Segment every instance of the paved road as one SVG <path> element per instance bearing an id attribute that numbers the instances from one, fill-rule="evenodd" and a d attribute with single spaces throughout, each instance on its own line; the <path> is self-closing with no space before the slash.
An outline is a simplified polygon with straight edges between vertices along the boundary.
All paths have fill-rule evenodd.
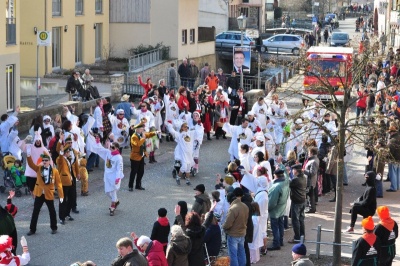
<path id="1" fill-rule="evenodd" d="M 84 197 L 78 196 L 78 206 L 80 213 L 73 216 L 76 220 L 60 226 L 57 235 L 50 235 L 48 210 L 44 206 L 40 216 L 36 235 L 27 238 L 32 259 L 30 266 L 59 266 L 68 265 L 75 261 L 94 260 L 99 266 L 108 265 L 117 254 L 115 243 L 121 237 L 128 236 L 130 231 L 135 231 L 138 235 L 151 233 L 152 224 L 156 219 L 158 208 L 163 207 L 167 208 L 169 218 L 172 224 L 174 218 L 173 211 L 176 202 L 180 200 L 186 200 L 189 204 L 193 203 L 194 186 L 202 182 L 206 187 L 206 191 L 210 192 L 214 186 L 216 172 L 221 174 L 229 158 L 227 152 L 229 140 L 214 140 L 210 142 L 205 140 L 201 148 L 200 172 L 198 176 L 192 180 L 192 186 L 181 185 L 179 188 L 171 176 L 175 143 L 161 143 L 161 150 L 156 153 L 157 164 L 146 164 L 143 185 L 147 190 L 130 192 L 127 189 L 130 168 L 129 163 L 129 149 L 123 150 L 125 177 L 122 181 L 122 188 L 118 195 L 121 203 L 114 217 L 109 216 L 109 201 L 103 191 L 103 164 L 90 174 L 89 183 L 90 197 Z M 361 194 L 364 188 L 360 185 L 363 179 L 362 174 L 364 170 L 364 151 L 362 147 L 356 147 L 355 158 L 349 166 L 349 186 L 344 188 L 344 211 L 342 228 L 348 226 L 350 218 L 349 211 L 349 203 Z M 317 208 L 318 213 L 306 216 L 306 235 L 307 241 L 315 240 L 317 234 L 311 229 L 320 224 L 329 229 L 333 229 L 334 205 L 328 201 L 332 195 L 327 195 L 320 198 Z M 29 230 L 29 223 L 34 201 L 28 196 L 14 199 L 15 204 L 19 207 L 16 223 L 19 235 L 25 235 Z M 270 252 L 256 265 L 289 265 L 291 258 L 291 244 L 287 244 L 279 251 Z M 378 204 L 386 204 L 391 207 L 393 216 L 399 221 L 400 215 L 400 207 L 398 203 L 398 193 L 385 193 L 384 198 L 379 200 Z M 283 98 L 290 88 L 301 87 L 302 77 L 296 77 L 278 91 Z M 289 102 L 292 110 L 299 108 L 300 99 L 292 96 L 284 99 Z M 349 244 L 360 235 L 343 235 L 343 241 Z M 332 242 L 332 233 L 323 233 L 323 241 Z M 331 254 L 331 246 L 321 246 L 322 254 Z M 285 243 L 294 236 L 290 229 L 285 234 Z M 343 256 L 350 256 L 351 248 L 343 248 Z M 309 251 L 315 254 L 315 245 L 307 244 Z M 361 234 L 359 219 L 356 228 L 356 233 Z M 0 198 L 0 202 L 5 202 L 7 196 L 3 194 Z M 388 188 L 388 183 L 384 183 L 384 189 Z M 399 264 L 399 257 L 395 258 Z"/>

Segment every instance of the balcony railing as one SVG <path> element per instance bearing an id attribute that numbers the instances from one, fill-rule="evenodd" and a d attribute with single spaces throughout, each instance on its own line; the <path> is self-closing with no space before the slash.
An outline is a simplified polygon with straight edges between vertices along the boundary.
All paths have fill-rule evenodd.
<path id="1" fill-rule="evenodd" d="M 6 18 L 6 43 L 7 45 L 11 45 L 16 44 L 16 19 L 14 18 Z"/>

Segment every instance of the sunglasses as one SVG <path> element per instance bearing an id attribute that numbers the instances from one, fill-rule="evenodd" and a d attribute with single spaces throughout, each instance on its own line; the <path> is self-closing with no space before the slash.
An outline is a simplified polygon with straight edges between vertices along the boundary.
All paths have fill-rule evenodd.
<path id="1" fill-rule="evenodd" d="M 123 112 L 122 114 L 117 114 L 123 116 L 124 116 Z"/>
<path id="2" fill-rule="evenodd" d="M 43 162 L 49 162 L 49 160 L 47 159 L 42 159 Z"/>
<path id="3" fill-rule="evenodd" d="M 117 148 L 114 146 L 109 147 L 112 149 L 113 149 Z"/>

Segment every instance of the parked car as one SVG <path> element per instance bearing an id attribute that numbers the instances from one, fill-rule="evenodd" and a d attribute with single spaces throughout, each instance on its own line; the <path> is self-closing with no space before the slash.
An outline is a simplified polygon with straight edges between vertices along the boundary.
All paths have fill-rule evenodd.
<path id="1" fill-rule="evenodd" d="M 329 13 L 325 15 L 325 26 L 326 24 L 330 24 L 332 25 L 333 23 L 334 28 L 339 28 L 339 24 L 338 17 L 336 14 L 332 13 Z"/>
<path id="2" fill-rule="evenodd" d="M 292 34 L 277 34 L 267 39 L 263 40 L 263 46 L 261 49 L 262 52 L 275 53 L 291 53 L 295 55 L 299 55 L 300 54 L 300 50 L 304 45 L 304 40 L 301 36 Z"/>
<path id="3" fill-rule="evenodd" d="M 241 32 L 239 31 L 226 31 L 221 33 L 216 36 L 215 41 L 216 51 L 224 51 L 233 52 L 233 47 L 236 46 L 240 46 L 241 44 Z M 255 47 L 255 42 L 251 37 L 247 36 L 245 32 L 243 32 L 243 45 L 246 46 L 250 46 Z"/>
<path id="4" fill-rule="evenodd" d="M 349 34 L 344 32 L 333 32 L 330 38 L 329 44 L 331 45 L 329 46 L 349 46 L 350 38 L 349 39 Z"/>

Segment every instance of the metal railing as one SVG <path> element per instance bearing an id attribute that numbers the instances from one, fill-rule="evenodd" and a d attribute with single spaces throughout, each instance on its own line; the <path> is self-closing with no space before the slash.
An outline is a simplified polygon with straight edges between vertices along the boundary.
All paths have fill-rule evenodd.
<path id="1" fill-rule="evenodd" d="M 129 59 L 129 71 L 131 72 L 144 67 L 147 65 L 162 61 L 163 60 L 168 60 L 170 57 L 170 47 L 163 47 L 156 49 L 146 52 L 132 56 Z"/>
<path id="2" fill-rule="evenodd" d="M 16 19 L 14 18 L 6 18 L 6 44 L 9 45 L 16 44 Z"/>

